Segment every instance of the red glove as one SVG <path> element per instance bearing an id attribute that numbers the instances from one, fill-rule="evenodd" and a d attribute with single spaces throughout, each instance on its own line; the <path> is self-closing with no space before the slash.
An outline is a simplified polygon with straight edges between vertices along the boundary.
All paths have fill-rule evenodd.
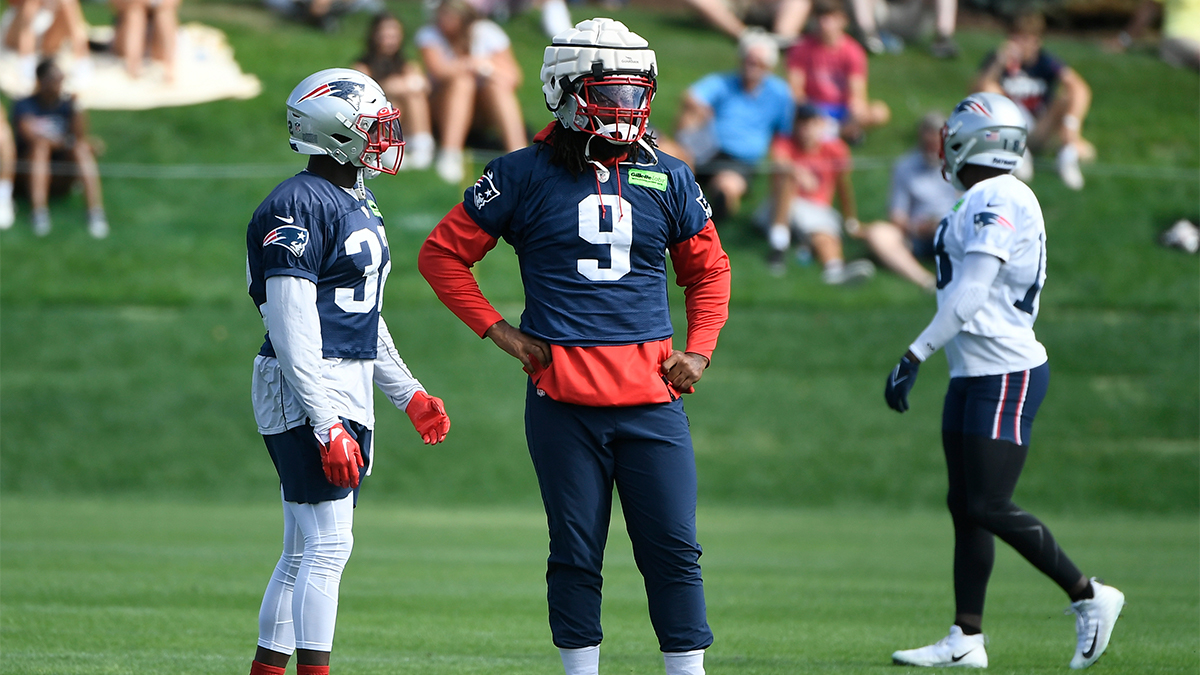
<path id="1" fill-rule="evenodd" d="M 429 396 L 426 392 L 418 391 L 412 397 L 405 410 L 414 427 L 421 436 L 426 444 L 436 444 L 444 440 L 450 428 L 450 420 L 445 411 L 443 402 L 440 398 Z"/>
<path id="2" fill-rule="evenodd" d="M 359 445 L 340 422 L 331 427 L 329 434 L 330 441 L 328 445 L 321 443 L 318 438 L 323 469 L 329 482 L 343 488 L 358 488 L 360 481 L 359 468 L 363 467 L 364 463 Z"/>

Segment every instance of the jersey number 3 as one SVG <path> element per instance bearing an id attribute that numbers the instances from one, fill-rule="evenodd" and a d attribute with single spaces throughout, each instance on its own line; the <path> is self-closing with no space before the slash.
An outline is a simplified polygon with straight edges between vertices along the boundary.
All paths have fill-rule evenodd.
<path id="1" fill-rule="evenodd" d="M 391 266 L 390 260 L 383 266 L 382 273 L 379 268 L 383 249 L 378 235 L 372 230 L 363 228 L 355 231 L 348 236 L 344 243 L 344 252 L 348 257 L 366 250 L 370 255 L 370 261 L 363 269 L 362 300 L 355 299 L 358 290 L 351 288 L 336 288 L 334 298 L 336 306 L 349 313 L 365 313 L 382 308 L 383 288 Z"/>
<path id="2" fill-rule="evenodd" d="M 591 281 L 617 281 L 631 271 L 630 254 L 633 236 L 632 207 L 630 203 L 616 195 L 599 195 L 593 194 L 582 200 L 578 206 L 579 236 L 590 244 L 610 246 L 610 266 L 602 269 L 599 259 L 577 259 L 577 271 Z M 601 207 L 608 211 L 612 222 L 612 231 L 601 231 Z"/>

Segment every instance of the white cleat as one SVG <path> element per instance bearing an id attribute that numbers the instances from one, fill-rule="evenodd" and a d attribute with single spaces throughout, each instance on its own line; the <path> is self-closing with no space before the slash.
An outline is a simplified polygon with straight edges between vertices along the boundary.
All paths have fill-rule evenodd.
<path id="1" fill-rule="evenodd" d="M 893 652 L 892 659 L 894 664 L 929 667 L 952 667 L 987 668 L 988 662 L 985 647 L 985 638 L 983 634 L 965 635 L 959 626 L 953 625 L 950 629 L 949 635 L 936 643 L 922 648 Z"/>
<path id="2" fill-rule="evenodd" d="M 1093 598 L 1073 602 L 1067 612 L 1076 614 L 1077 645 L 1074 656 L 1070 663 L 1071 669 L 1082 669 L 1090 666 L 1097 661 L 1107 648 L 1113 629 L 1125 603 L 1125 597 L 1123 593 L 1092 578 Z"/>

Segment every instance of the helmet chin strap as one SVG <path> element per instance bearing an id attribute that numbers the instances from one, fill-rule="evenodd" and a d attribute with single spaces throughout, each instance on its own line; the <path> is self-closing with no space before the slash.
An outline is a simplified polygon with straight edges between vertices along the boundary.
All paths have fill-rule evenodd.
<path id="1" fill-rule="evenodd" d="M 366 171 L 365 167 L 357 167 L 356 178 L 354 189 L 355 194 L 359 200 L 366 200 L 365 178 L 364 175 Z"/>

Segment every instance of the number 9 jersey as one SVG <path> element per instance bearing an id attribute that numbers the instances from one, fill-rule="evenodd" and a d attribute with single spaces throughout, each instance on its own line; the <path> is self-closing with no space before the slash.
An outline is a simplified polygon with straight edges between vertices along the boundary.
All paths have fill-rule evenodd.
<path id="1" fill-rule="evenodd" d="M 1003 263 L 990 289 L 986 303 L 945 347 L 951 377 L 974 377 L 1007 373 L 1034 368 L 1046 362 L 1046 350 L 1036 339 L 1033 328 L 1046 275 L 1046 233 L 1040 205 L 1031 189 L 1012 175 L 1002 175 L 978 183 L 965 193 L 951 212 L 939 224 L 934 241 L 937 269 L 937 294 L 939 307 L 952 296 L 956 283 L 955 270 L 960 269 L 968 253 L 982 253 L 998 257 Z"/>
<path id="2" fill-rule="evenodd" d="M 266 298 L 266 277 L 288 275 L 307 279 L 316 285 L 316 299 L 324 358 L 376 359 L 379 315 L 385 281 L 391 267 L 389 251 L 382 218 L 371 193 L 363 200 L 356 199 L 352 192 L 305 171 L 285 181 L 275 188 L 254 213 L 247 231 L 247 278 L 249 294 L 261 313 Z M 275 357 L 268 335 L 259 355 Z"/>

